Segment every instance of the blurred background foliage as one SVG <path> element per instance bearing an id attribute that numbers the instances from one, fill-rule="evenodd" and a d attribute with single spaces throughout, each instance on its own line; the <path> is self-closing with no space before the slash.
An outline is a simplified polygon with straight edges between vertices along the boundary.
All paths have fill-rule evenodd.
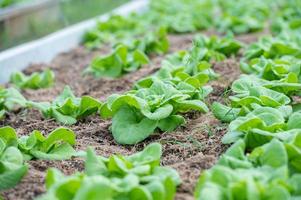
<path id="1" fill-rule="evenodd" d="M 22 43 L 37 39 L 51 33 L 63 28 L 84 20 L 103 14 L 127 2 L 129 0 L 44 0 L 45 2 L 42 6 L 41 2 L 37 2 L 40 6 L 35 6 L 35 0 L 0 0 L 0 5 L 3 5 L 0 9 L 0 51 L 4 50 Z"/>

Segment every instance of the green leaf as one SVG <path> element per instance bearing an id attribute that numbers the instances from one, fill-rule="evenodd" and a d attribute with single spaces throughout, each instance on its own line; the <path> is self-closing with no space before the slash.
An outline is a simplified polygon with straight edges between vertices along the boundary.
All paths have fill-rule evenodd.
<path id="1" fill-rule="evenodd" d="M 158 143 L 153 143 L 145 147 L 143 151 L 139 152 L 127 157 L 127 161 L 128 160 L 135 165 L 143 165 L 147 164 L 152 166 L 152 167 L 156 166 L 160 164 L 160 159 L 162 155 L 162 148 L 160 144 Z"/>
<path id="2" fill-rule="evenodd" d="M 237 118 L 241 109 L 238 108 L 234 108 L 228 107 L 217 102 L 214 102 L 211 107 L 213 113 L 215 117 L 222 121 L 223 122 L 230 122 Z"/>
<path id="3" fill-rule="evenodd" d="M 205 103 L 199 100 L 180 100 L 176 101 L 177 105 L 176 104 L 178 112 L 187 112 L 191 110 L 195 110 L 206 113 L 210 111 L 209 110 Z"/>
<path id="4" fill-rule="evenodd" d="M 297 112 L 293 113 L 289 118 L 288 123 L 287 121 L 288 129 L 294 129 L 301 128 L 301 113 Z"/>
<path id="5" fill-rule="evenodd" d="M 12 74 L 9 81 L 19 88 L 24 89 L 28 89 L 26 88 L 33 89 L 46 88 L 51 87 L 54 83 L 54 73 L 49 69 L 47 69 L 40 73 L 35 72 L 29 76 L 24 75 L 22 72 L 17 72 Z"/>
<path id="6" fill-rule="evenodd" d="M 165 131 L 170 132 L 174 130 L 181 125 L 183 125 L 185 122 L 185 118 L 179 115 L 172 115 L 164 119 L 161 119 L 158 123 L 158 127 L 161 131 Z"/>
<path id="7" fill-rule="evenodd" d="M 1 173 L 0 176 L 0 191 L 8 189 L 13 187 L 17 185 L 20 180 L 24 177 L 28 170 L 28 167 L 26 166 L 22 166 L 19 168 L 14 170 L 10 170 L 4 173 Z"/>
<path id="8" fill-rule="evenodd" d="M 100 196 L 102 200 L 112 200 L 114 197 L 114 190 L 115 188 L 113 187 L 111 182 L 106 178 L 101 176 L 96 176 L 98 177 L 87 177 L 82 181 L 81 186 L 76 193 L 75 197 L 72 199 L 77 200 L 81 200 L 85 199 L 94 200 L 99 200 Z"/>
<path id="9" fill-rule="evenodd" d="M 85 164 L 86 168 L 84 173 L 80 173 L 78 172 L 70 176 L 64 176 L 62 173 L 55 169 L 49 169 L 46 178 L 47 193 L 40 198 L 46 200 L 55 199 L 99 199 L 99 197 L 106 199 L 135 199 L 152 200 L 156 198 L 172 200 L 176 192 L 176 188 L 180 183 L 180 178 L 176 171 L 168 167 L 160 167 L 160 159 L 162 155 L 162 146 L 158 143 L 152 143 L 144 148 L 144 150 L 128 156 L 116 155 L 112 155 L 108 158 L 97 156 L 93 150 L 89 148 L 87 151 Z"/>
<path id="10" fill-rule="evenodd" d="M 288 158 L 285 147 L 280 141 L 276 140 L 272 140 L 272 141 L 264 145 L 253 150 L 253 152 L 249 155 L 249 159 L 256 163 L 258 165 L 262 166 L 267 165 L 276 168 L 283 166 L 286 166 L 288 163 Z"/>
<path id="11" fill-rule="evenodd" d="M 143 115 L 145 115 L 148 119 L 153 120 L 160 120 L 166 118 L 171 115 L 171 114 L 173 110 L 173 106 L 169 104 L 166 104 L 161 107 L 160 107 L 153 112 L 150 111 L 146 109 L 142 109 L 141 111 Z"/>
<path id="12" fill-rule="evenodd" d="M 89 176 L 91 176 L 101 174 L 105 174 L 107 172 L 107 168 L 105 164 L 102 160 L 98 158 L 94 151 L 90 148 L 88 148 L 85 163 L 85 173 Z"/>
<path id="13" fill-rule="evenodd" d="M 141 67 L 143 65 L 148 63 L 149 61 L 148 57 L 141 51 L 140 50 L 136 48 L 133 50 L 130 49 L 130 47 L 123 44 L 118 44 L 115 48 L 113 52 L 105 56 L 101 57 L 97 57 L 93 59 L 89 67 L 85 70 L 84 74 L 91 74 L 98 78 L 103 77 L 109 77 L 116 78 L 128 72 L 135 71 Z"/>
<path id="14" fill-rule="evenodd" d="M 101 102 L 93 98 L 88 96 L 84 96 L 80 98 L 75 97 L 70 87 L 66 85 L 63 91 L 51 104 L 47 102 L 42 102 L 38 103 L 34 102 L 28 102 L 27 104 L 41 111 L 46 118 L 53 118 L 57 121 L 63 124 L 72 125 L 78 122 L 77 120 L 81 119 L 93 114 L 97 113 L 100 108 L 103 104 Z"/>
<path id="15" fill-rule="evenodd" d="M 14 142 L 16 139 L 17 141 L 17 135 L 15 131 L 12 127 L 8 126 L 4 126 L 6 127 L 1 127 L 0 130 L 0 139 L 2 139 L 2 141 L 6 144 Z"/>
<path id="16" fill-rule="evenodd" d="M 34 131 L 28 136 L 24 136 L 19 139 L 19 147 L 23 153 L 28 155 L 34 158 L 50 160 L 59 160 L 70 159 L 76 153 L 72 146 L 76 143 L 75 136 L 74 132 L 69 129 L 60 127 L 56 129 L 49 134 L 46 139 L 39 131 Z"/>
<path id="17" fill-rule="evenodd" d="M 125 107 L 120 108 L 113 118 L 112 123 L 112 133 L 114 137 L 115 140 L 120 144 L 135 144 L 145 139 L 153 133 L 157 126 L 157 121 L 151 120 L 147 118 L 144 118 L 138 115 L 137 114 L 137 110 L 128 106 L 123 106 Z"/>

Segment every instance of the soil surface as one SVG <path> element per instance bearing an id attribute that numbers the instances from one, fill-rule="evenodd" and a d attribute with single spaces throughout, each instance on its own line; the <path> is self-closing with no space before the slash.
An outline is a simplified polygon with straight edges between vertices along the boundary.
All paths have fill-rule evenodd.
<path id="1" fill-rule="evenodd" d="M 101 119 L 97 116 L 92 116 L 69 127 L 77 134 L 77 150 L 85 150 L 89 145 L 96 149 L 97 153 L 103 156 L 119 153 L 127 155 L 138 151 L 151 142 L 160 142 L 163 147 L 162 165 L 170 166 L 176 169 L 182 178 L 182 182 L 177 191 L 176 200 L 188 200 L 193 199 L 193 194 L 195 185 L 198 178 L 203 171 L 213 166 L 220 155 L 228 148 L 221 143 L 221 138 L 226 131 L 227 125 L 221 123 L 210 113 L 205 114 L 194 112 L 184 114 L 188 122 L 183 126 L 170 133 L 155 134 L 140 144 L 133 146 L 121 146 L 116 143 L 109 131 L 111 121 Z M 33 90 L 24 90 L 22 93 L 27 99 L 37 101 L 51 101 L 63 90 L 64 85 L 70 85 L 77 96 L 86 95 L 90 95 L 103 101 L 110 95 L 114 93 L 122 93 L 131 89 L 133 83 L 141 78 L 154 73 L 159 67 L 164 56 L 152 56 L 150 64 L 133 73 L 128 74 L 119 79 L 96 79 L 90 76 L 82 77 L 82 72 L 89 64 L 93 57 L 106 54 L 109 50 L 105 48 L 92 52 L 80 46 L 72 51 L 58 55 L 50 64 L 33 64 L 23 72 L 29 74 L 35 71 L 40 71 L 47 67 L 51 68 L 55 72 L 56 78 L 56 82 L 55 86 L 49 89 Z M 44 181 L 47 168 L 51 167 L 55 167 L 61 170 L 66 174 L 71 174 L 78 170 L 83 170 L 84 166 L 83 161 L 78 158 L 65 161 L 45 161 L 37 160 L 29 162 L 30 169 L 28 173 L 16 187 L 2 193 L 5 200 L 30 200 L 45 192 Z M 21 110 L 14 113 L 10 113 L 4 120 L 0 121 L 0 126 L 11 126 L 16 129 L 19 135 L 26 135 L 35 130 L 41 130 L 45 135 L 61 125 L 53 120 L 44 119 L 38 110 Z M 231 58 L 219 63 L 213 63 L 213 69 L 221 75 L 218 80 L 212 81 L 209 83 L 214 89 L 214 91 L 207 100 L 207 104 L 216 101 L 223 101 L 227 94 L 228 88 L 235 79 L 240 75 L 238 58 Z M 186 49 L 191 47 L 191 43 L 194 36 L 190 35 L 172 35 L 169 37 L 171 45 L 170 52 Z M 259 35 L 245 35 L 237 38 L 247 43 L 256 41 Z M 208 36 L 213 32 L 207 32 Z"/>

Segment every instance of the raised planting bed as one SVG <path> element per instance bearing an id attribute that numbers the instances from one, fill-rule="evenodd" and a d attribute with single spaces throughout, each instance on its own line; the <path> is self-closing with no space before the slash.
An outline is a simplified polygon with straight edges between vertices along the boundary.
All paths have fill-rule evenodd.
<path id="1" fill-rule="evenodd" d="M 70 199 L 98 199 L 106 195 L 107 199 L 117 199 L 121 198 L 151 200 L 192 200 L 217 200 L 244 199 L 253 200 L 300 199 L 301 167 L 300 132 L 301 49 L 299 43 L 298 11 L 294 10 L 298 3 L 283 1 L 281 6 L 273 2 L 229 0 L 212 6 L 209 1 L 164 0 L 153 0 L 148 7 L 135 7 L 144 12 L 124 17 L 111 17 L 94 27 L 95 23 L 74 28 L 76 37 L 67 41 L 70 36 L 58 37 L 63 46 L 52 52 L 52 57 L 42 60 L 25 60 L 23 74 L 14 74 L 10 83 L 5 84 L 5 92 L 0 93 L 2 117 L 0 127 L 10 125 L 18 134 L 12 137 L 14 130 L 5 130 L 13 142 L 5 144 L 23 155 L 28 165 L 28 172 L 15 187 L 2 191 L 3 199 L 34 199 L 43 194 L 45 199 L 64 199 L 60 194 Z M 57 128 L 63 125 L 68 129 L 58 129 L 62 134 L 51 148 L 47 148 L 49 144 L 42 139 L 37 143 L 32 139 L 25 148 L 23 138 L 36 129 L 51 138 Z M 38 84 L 23 78 L 36 72 L 44 72 L 36 75 Z M 89 32 L 85 37 L 85 44 L 79 44 L 80 38 L 88 28 Z M 91 149 L 84 154 L 88 147 L 94 148 L 98 158 Z M 18 94 L 14 87 L 19 88 L 24 98 Z M 59 151 L 61 145 L 65 145 L 66 151 Z M 54 73 L 56 82 L 51 83 Z M 194 19 L 203 19 L 200 24 Z M 42 137 L 36 132 L 35 138 Z M 271 5 L 276 10 L 269 11 Z M 53 73 L 45 71 L 48 67 Z M 21 55 L 28 55 L 25 50 Z"/>

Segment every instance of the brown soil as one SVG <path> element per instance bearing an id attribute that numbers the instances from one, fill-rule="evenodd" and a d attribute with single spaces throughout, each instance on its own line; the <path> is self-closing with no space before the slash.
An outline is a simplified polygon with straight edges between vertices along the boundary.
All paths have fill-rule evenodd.
<path id="1" fill-rule="evenodd" d="M 186 114 L 187 124 L 170 133 L 155 134 L 142 143 L 134 146 L 121 146 L 116 143 L 108 130 L 111 122 L 100 119 L 98 116 L 92 116 L 70 127 L 77 135 L 77 150 L 84 150 L 89 146 L 93 146 L 100 155 L 105 156 L 118 153 L 129 154 L 138 151 L 151 142 L 160 142 L 163 146 L 164 151 L 162 161 L 163 165 L 170 166 L 176 169 L 179 173 L 182 179 L 182 184 L 179 186 L 176 198 L 178 200 L 188 200 L 193 199 L 193 193 L 195 184 L 202 171 L 211 167 L 216 161 L 221 153 L 225 152 L 226 146 L 221 144 L 221 138 L 224 134 L 226 130 L 226 125 L 219 122 L 211 113 L 203 114 L 194 112 Z M 121 93 L 131 89 L 134 82 L 141 78 L 153 73 L 158 69 L 163 56 L 151 57 L 152 63 L 133 73 L 129 74 L 117 79 L 96 79 L 89 76 L 85 77 L 81 76 L 82 70 L 86 68 L 92 58 L 98 55 L 104 54 L 109 51 L 106 49 L 90 52 L 83 47 L 79 47 L 69 52 L 58 55 L 49 65 L 43 64 L 34 64 L 28 68 L 25 72 L 30 73 L 41 70 L 46 67 L 50 67 L 56 74 L 56 82 L 55 86 L 49 89 L 43 89 L 35 91 L 31 90 L 27 90 L 23 91 L 24 96 L 30 100 L 39 101 L 51 101 L 60 93 L 66 84 L 70 85 L 77 96 L 90 95 L 101 100 L 105 100 L 110 95 L 114 93 Z M 83 161 L 75 157 L 74 159 L 65 161 L 42 161 L 38 160 L 29 162 L 30 169 L 27 175 L 18 186 L 2 193 L 5 200 L 30 200 L 45 192 L 44 181 L 47 168 L 51 167 L 55 167 L 61 170 L 66 174 L 71 174 L 78 170 L 83 170 Z M 9 125 L 16 129 L 19 135 L 25 135 L 34 130 L 39 130 L 46 134 L 60 125 L 53 120 L 45 120 L 39 112 L 35 110 L 22 110 L 17 113 L 10 113 L 5 120 L 0 120 L 0 126 Z M 233 80 L 235 80 L 239 75 L 238 61 L 233 57 L 220 63 L 214 63 L 213 69 L 221 75 L 219 79 L 209 84 L 215 89 L 208 99 L 209 103 L 213 101 L 223 101 L 223 97 L 227 94 L 227 89 Z M 188 35 L 176 36 L 170 36 L 172 52 L 190 47 L 193 35 Z M 255 40 L 258 38 L 251 36 L 245 36 L 244 40 Z"/>

